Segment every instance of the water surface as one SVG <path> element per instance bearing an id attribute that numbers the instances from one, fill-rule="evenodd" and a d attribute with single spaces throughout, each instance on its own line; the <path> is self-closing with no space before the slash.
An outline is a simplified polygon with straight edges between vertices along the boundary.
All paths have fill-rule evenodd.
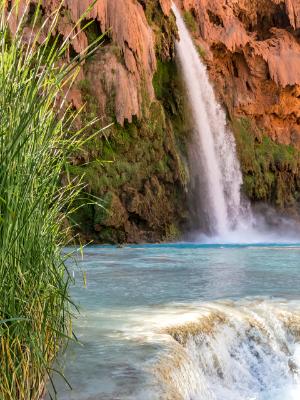
<path id="1" fill-rule="evenodd" d="M 88 247 L 76 267 L 71 266 L 76 283 L 72 290 L 73 300 L 80 305 L 80 314 L 74 322 L 74 328 L 81 345 L 71 344 L 66 356 L 66 375 L 73 389 L 69 390 L 65 384 L 57 380 L 61 399 L 79 400 L 118 399 L 257 400 L 269 400 L 300 399 L 300 389 L 297 369 L 300 364 L 300 353 L 298 345 L 300 334 L 300 245 L 258 245 L 254 246 L 178 244 L 174 245 L 150 245 L 119 248 L 108 246 Z M 82 277 L 86 272 L 87 283 L 86 288 Z"/>

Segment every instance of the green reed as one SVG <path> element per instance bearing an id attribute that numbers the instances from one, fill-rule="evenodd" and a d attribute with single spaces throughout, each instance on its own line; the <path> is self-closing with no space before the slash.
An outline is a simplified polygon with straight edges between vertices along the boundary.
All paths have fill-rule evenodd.
<path id="1" fill-rule="evenodd" d="M 78 66 L 88 55 L 89 48 L 70 63 L 62 62 L 67 58 L 69 39 L 59 40 L 55 33 L 59 10 L 45 20 L 42 26 L 37 27 L 38 11 L 31 22 L 35 34 L 25 34 L 26 12 L 19 18 L 17 32 L 10 34 L 9 21 L 13 15 L 6 14 L 4 1 L 0 0 L 0 364 L 0 400 L 28 400 L 41 398 L 46 382 L 51 375 L 51 367 L 54 359 L 66 338 L 71 336 L 70 301 L 68 290 L 70 279 L 61 250 L 70 236 L 66 219 L 72 211 L 74 200 L 82 188 L 80 183 L 68 182 L 63 173 L 72 153 L 80 148 L 87 136 L 87 129 L 95 120 L 83 129 L 76 130 L 78 115 L 74 115 L 66 105 L 65 96 L 76 75 Z M 70 35 L 75 35 L 79 28 L 79 24 Z M 10 13 L 19 11 L 15 9 Z"/>

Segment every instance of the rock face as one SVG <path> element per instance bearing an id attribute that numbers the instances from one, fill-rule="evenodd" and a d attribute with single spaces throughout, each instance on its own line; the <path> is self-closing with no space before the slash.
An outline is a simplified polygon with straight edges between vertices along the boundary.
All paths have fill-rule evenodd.
<path id="1" fill-rule="evenodd" d="M 85 19 L 89 21 L 93 19 L 94 33 L 104 32 L 108 31 L 103 44 L 93 57 L 84 64 L 81 78 L 77 84 L 82 99 L 77 104 L 86 103 L 86 117 L 103 116 L 103 123 L 115 122 L 113 126 L 105 131 L 102 137 L 96 139 L 93 148 L 87 150 L 87 160 L 75 158 L 71 171 L 74 176 L 84 175 L 89 193 L 102 199 L 105 210 L 96 206 L 84 207 L 77 220 L 83 240 L 89 239 L 107 242 L 135 242 L 146 241 L 150 242 L 175 238 L 185 220 L 185 188 L 186 177 L 182 151 L 178 146 L 177 134 L 172 125 L 172 118 L 179 113 L 175 93 L 173 102 L 175 107 L 169 114 L 163 107 L 164 96 L 158 99 L 154 89 L 153 80 L 159 69 L 158 62 L 171 60 L 174 54 L 175 19 L 170 15 L 170 2 L 166 0 L 137 1 L 133 0 L 99 0 L 94 8 Z M 72 23 L 77 20 L 87 6 L 84 2 L 66 1 L 66 7 L 70 10 Z M 84 50 L 84 34 L 90 42 L 88 29 L 87 33 L 82 33 L 82 48 L 75 49 L 77 53 Z M 76 92 L 71 99 L 76 106 Z M 170 85 L 176 86 L 176 82 Z"/>
<path id="2" fill-rule="evenodd" d="M 246 193 L 254 200 L 268 200 L 280 206 L 298 206 L 299 172 L 300 127 L 300 4 L 297 0 L 182 0 L 177 2 L 180 6 L 205 62 L 212 80 L 215 84 L 215 90 L 228 115 L 228 119 L 235 131 L 244 176 Z"/>
<path id="3" fill-rule="evenodd" d="M 98 135 L 79 154 L 75 154 L 68 171 L 72 177 L 81 176 L 86 184 L 85 192 L 79 202 L 78 212 L 74 215 L 75 229 L 83 241 L 92 240 L 99 242 L 130 242 L 170 240 L 178 236 L 180 228 L 185 222 L 185 185 L 187 180 L 180 134 L 180 129 L 174 128 L 173 122 L 181 127 L 181 95 L 175 64 L 171 60 L 174 55 L 174 41 L 176 34 L 175 20 L 171 13 L 169 0 L 98 0 L 90 10 L 91 0 L 65 0 L 61 8 L 59 21 L 56 30 L 59 40 L 68 40 L 71 45 L 67 59 L 80 54 L 102 34 L 102 45 L 93 56 L 86 60 L 69 95 L 69 100 L 76 110 L 86 105 L 82 118 L 83 122 L 99 116 L 100 120 L 95 130 L 112 123 L 114 124 Z M 27 0 L 19 0 L 19 13 L 12 13 L 10 30 L 15 31 L 22 12 L 26 12 L 26 31 L 30 36 L 38 0 L 31 0 L 26 10 Z M 42 0 L 38 19 L 40 27 L 60 4 L 60 0 Z M 155 90 L 153 83 L 156 79 L 161 81 L 161 86 Z M 76 23 L 81 17 L 81 23 L 73 30 Z M 12 8 L 17 1 L 11 1 Z M 171 80 L 170 69 L 174 72 Z M 79 29 L 88 24 L 85 30 Z M 167 63 L 162 66 L 158 64 L 163 62 Z"/>
<path id="4" fill-rule="evenodd" d="M 262 129 L 273 139 L 283 144 L 294 144 L 299 147 L 298 136 L 300 112 L 299 88 L 300 82 L 300 46 L 299 17 L 300 3 L 295 0 L 253 0 L 231 1 L 202 0 L 198 1 L 186 0 L 182 2 L 186 11 L 191 13 L 197 22 L 197 29 L 195 35 L 203 46 L 206 53 L 205 57 L 213 81 L 217 80 L 216 89 L 227 108 L 231 116 L 244 115 L 250 115 L 257 123 L 258 127 Z"/>
<path id="5" fill-rule="evenodd" d="M 142 5 L 132 0 L 99 0 L 89 12 L 90 0 L 65 0 L 57 28 L 57 33 L 62 35 L 64 39 L 70 37 L 70 41 L 75 52 L 79 54 L 85 51 L 89 42 L 88 32 L 83 32 L 78 29 L 72 32 L 77 21 L 84 16 L 81 26 L 86 22 L 93 20 L 94 35 L 107 32 L 105 39 L 113 44 L 115 48 L 115 54 L 111 51 L 107 52 L 103 61 L 104 69 L 99 70 L 99 81 L 103 80 L 109 89 L 110 95 L 114 95 L 114 109 L 116 117 L 118 123 L 123 124 L 126 118 L 130 123 L 134 115 L 141 117 L 142 104 L 143 100 L 142 95 L 143 90 L 147 93 L 150 101 L 154 100 L 154 93 L 152 85 L 152 78 L 156 68 L 156 59 L 154 45 L 155 37 L 146 19 Z M 49 1 L 45 0 L 41 2 L 44 15 L 49 15 L 60 6 L 60 0 Z M 80 106 L 80 95 L 74 90 L 72 100 L 76 106 Z M 33 6 L 40 1 L 33 0 L 27 12 L 33 12 Z M 24 11 L 27 0 L 22 0 L 19 8 Z M 162 1 L 163 9 L 167 10 L 166 1 Z M 122 58 L 122 64 L 117 57 L 118 53 Z M 104 115 L 105 108 L 98 110 Z M 104 97 L 102 92 L 99 97 Z M 102 101 L 102 106 L 106 103 Z"/>
<path id="6" fill-rule="evenodd" d="M 86 205 L 80 208 L 74 218 L 77 230 L 82 240 L 94 240 L 98 242 L 132 242 L 170 240 L 176 237 L 188 219 L 186 196 L 188 173 L 185 164 L 185 145 L 188 139 L 190 127 L 186 110 L 184 91 L 175 60 L 176 23 L 169 0 L 98 0 L 92 9 L 88 9 L 91 0 L 64 0 L 56 35 L 70 41 L 71 50 L 67 57 L 71 58 L 85 51 L 86 47 L 102 34 L 102 46 L 85 62 L 69 95 L 69 99 L 76 110 L 85 105 L 83 120 L 101 117 L 97 129 L 113 122 L 112 126 L 95 137 L 80 154 L 75 154 L 69 171 L 72 176 L 83 176 L 86 183 L 86 191 L 81 202 Z M 203 60 L 206 64 L 218 97 L 227 112 L 229 122 L 235 134 L 244 176 L 244 190 L 251 199 L 271 202 L 281 208 L 298 210 L 300 197 L 300 45 L 300 0 L 177 0 Z M 59 0 L 42 0 L 41 18 L 43 22 L 59 4 Z M 28 34 L 32 28 L 30 23 L 38 0 L 32 0 L 27 10 Z M 85 31 L 72 27 L 82 15 L 80 26 L 89 25 Z M 14 15 L 11 21 L 12 32 L 17 28 L 18 16 Z M 97 204 L 90 204 L 90 195 L 100 199 Z M 20 0 L 20 11 L 25 10 L 26 0 Z"/>

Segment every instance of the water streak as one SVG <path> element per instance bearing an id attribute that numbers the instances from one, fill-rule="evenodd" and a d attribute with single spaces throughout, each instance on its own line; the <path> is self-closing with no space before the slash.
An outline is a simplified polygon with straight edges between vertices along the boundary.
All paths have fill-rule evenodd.
<path id="1" fill-rule="evenodd" d="M 196 223 L 196 227 L 212 235 L 226 237 L 230 231 L 236 230 L 243 220 L 251 218 L 251 214 L 248 207 L 242 204 L 241 194 L 242 176 L 238 159 L 237 159 L 235 142 L 232 133 L 227 129 L 225 113 L 216 100 L 212 86 L 209 81 L 206 68 L 201 61 L 197 50 L 177 8 L 174 4 L 173 8 L 176 18 L 180 39 L 176 46 L 188 95 L 194 127 L 194 132 L 189 151 L 189 158 L 191 169 L 191 194 Z"/>

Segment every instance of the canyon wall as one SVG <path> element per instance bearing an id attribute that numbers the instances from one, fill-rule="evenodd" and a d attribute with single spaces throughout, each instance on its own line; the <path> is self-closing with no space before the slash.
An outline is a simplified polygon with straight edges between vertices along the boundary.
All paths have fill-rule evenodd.
<path id="1" fill-rule="evenodd" d="M 187 222 L 186 201 L 187 169 L 185 163 L 185 152 L 184 148 L 185 136 L 181 85 L 174 59 L 174 42 L 176 34 L 175 19 L 164 1 L 107 0 L 97 2 L 96 9 L 86 18 L 94 21 L 89 30 L 85 34 L 88 42 L 97 34 L 104 33 L 103 44 L 93 57 L 86 62 L 83 68 L 82 76 L 72 94 L 72 100 L 75 107 L 86 104 L 86 120 L 95 116 L 101 116 L 99 127 L 114 123 L 86 147 L 84 152 L 75 157 L 70 170 L 72 176 L 84 176 L 87 197 L 82 200 L 85 204 L 90 194 L 99 198 L 100 205 L 89 205 L 80 209 L 75 218 L 79 228 L 78 232 L 85 241 L 89 239 L 102 242 L 152 242 L 175 239 L 180 236 L 181 227 Z M 81 4 L 81 8 L 74 8 L 74 0 L 67 6 L 71 11 L 73 23 L 79 17 L 86 5 Z M 74 49 L 77 53 L 82 49 Z"/>
<path id="2" fill-rule="evenodd" d="M 68 99 L 74 110 L 85 107 L 80 119 L 82 124 L 98 116 L 99 120 L 89 133 L 93 134 L 104 126 L 111 125 L 95 136 L 80 153 L 75 154 L 63 180 L 78 177 L 83 179 L 85 189 L 77 203 L 78 209 L 71 222 L 81 241 L 110 242 L 152 242 L 177 239 L 188 218 L 186 207 L 186 188 L 188 180 L 185 151 L 186 127 L 182 86 L 174 59 L 177 30 L 175 19 L 166 0 L 98 0 L 92 9 L 86 12 L 92 1 L 86 0 L 65 0 L 60 11 L 60 16 L 56 31 L 59 41 L 69 40 L 71 46 L 66 58 L 70 59 L 82 53 L 99 35 L 103 35 L 100 48 L 85 61 L 73 87 L 69 92 Z M 31 31 L 39 28 L 59 5 L 59 0 L 42 0 L 36 27 L 33 23 L 38 1 L 32 1 L 26 10 L 26 0 L 20 2 L 19 12 L 11 19 L 11 30 L 15 30 L 22 11 L 26 12 L 26 34 L 29 38 Z M 72 32 L 75 24 L 83 14 L 81 24 Z M 84 31 L 79 28 L 89 24 Z M 10 2 L 10 7 L 14 6 L 15 2 Z"/>
<path id="3" fill-rule="evenodd" d="M 299 152 L 300 148 L 300 4 L 298 0 L 185 0 L 178 2 L 193 35 L 200 54 L 206 64 L 220 102 L 226 110 L 229 123 L 235 134 L 244 177 L 244 191 L 253 201 L 267 201 L 281 209 L 292 213 L 299 212 L 300 166 Z"/>
<path id="4" fill-rule="evenodd" d="M 85 122 L 97 116 L 99 120 L 91 133 L 111 123 L 110 127 L 96 135 L 79 154 L 75 154 L 67 172 L 72 177 L 83 177 L 86 187 L 78 203 L 79 208 L 72 223 L 81 240 L 101 242 L 132 242 L 169 240 L 176 239 L 189 220 L 186 197 L 189 178 L 186 157 L 186 144 L 189 140 L 190 130 L 183 86 L 175 60 L 176 23 L 169 0 L 98 0 L 92 9 L 86 12 L 91 2 L 87 0 L 65 0 L 56 32 L 60 40 L 69 38 L 71 46 L 67 59 L 82 53 L 99 35 L 103 35 L 101 47 L 84 62 L 75 84 L 69 94 L 69 101 L 75 110 L 85 106 L 81 119 Z M 298 0 L 177 0 L 200 54 L 206 64 L 218 98 L 227 112 L 228 122 L 235 134 L 244 178 L 244 192 L 254 201 L 265 201 L 291 213 L 299 213 L 300 185 L 300 8 Z M 41 24 L 59 4 L 58 0 L 43 0 L 39 18 Z M 26 12 L 28 35 L 32 29 L 31 24 L 37 1 L 32 1 Z M 72 32 L 73 26 L 84 13 L 80 26 L 89 25 L 83 33 L 79 28 Z M 15 15 L 11 22 L 11 30 L 15 29 L 18 19 Z M 21 9 L 25 9 L 25 1 L 21 2 Z"/>

